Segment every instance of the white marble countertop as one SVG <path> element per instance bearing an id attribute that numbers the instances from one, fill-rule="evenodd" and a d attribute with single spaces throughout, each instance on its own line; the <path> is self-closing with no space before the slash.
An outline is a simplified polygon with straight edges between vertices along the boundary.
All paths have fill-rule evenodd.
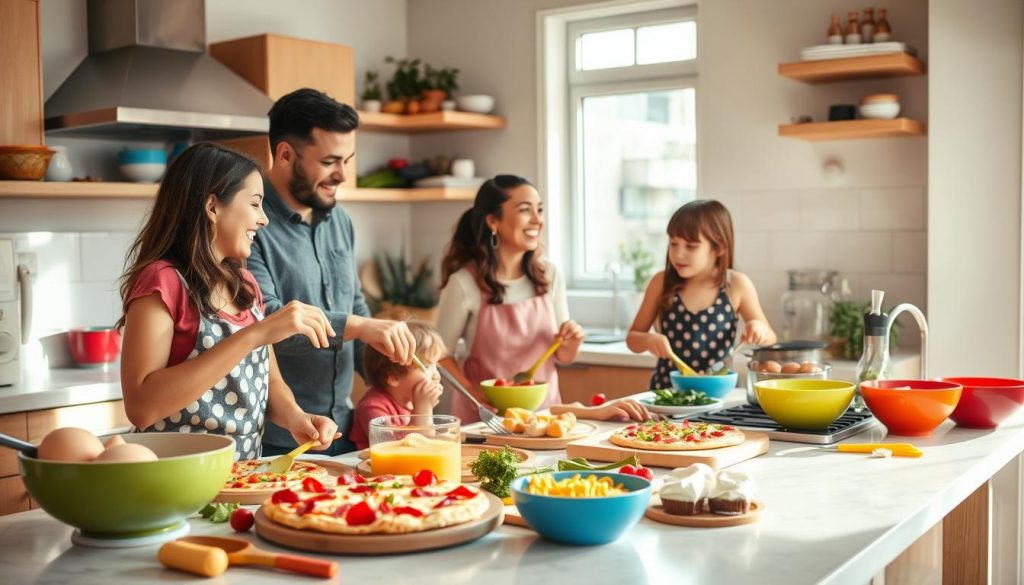
<path id="1" fill-rule="evenodd" d="M 65 406 L 122 399 L 122 394 L 119 379 L 120 366 L 118 362 L 99 368 L 48 368 L 44 366 L 23 368 L 21 380 L 12 386 L 0 386 L 0 414 L 61 407 Z"/>
<path id="2" fill-rule="evenodd" d="M 644 519 L 616 543 L 595 547 L 567 547 L 546 542 L 530 530 L 506 526 L 473 543 L 447 550 L 392 557 L 334 557 L 342 567 L 337 582 L 358 583 L 480 583 L 497 584 L 648 582 L 671 580 L 675 583 L 834 583 L 863 585 L 996 472 L 1024 450 L 1024 412 L 995 431 L 960 429 L 946 421 L 931 438 L 911 440 L 925 452 L 922 458 L 873 459 L 862 455 L 833 453 L 794 443 L 773 442 L 768 454 L 735 466 L 753 476 L 766 509 L 759 523 L 729 528 L 703 529 L 668 526 Z M 115 585 L 200 580 L 162 568 L 156 561 L 156 546 L 117 550 L 74 547 L 69 540 L 70 529 L 38 510 L 0 518 L 0 563 L 5 581 Z M 203 582 L 243 584 L 306 581 L 289 575 L 253 568 L 230 568 L 223 576 Z M 229 526 L 192 519 L 192 534 L 230 534 Z M 877 428 L 851 438 L 855 443 L 881 440 L 885 429 Z M 562 451 L 537 452 L 541 464 L 563 457 Z M 246 537 L 266 548 L 281 550 L 251 534 Z M 739 388 L 730 398 L 743 399 Z M 355 463 L 350 455 L 341 461 Z"/>

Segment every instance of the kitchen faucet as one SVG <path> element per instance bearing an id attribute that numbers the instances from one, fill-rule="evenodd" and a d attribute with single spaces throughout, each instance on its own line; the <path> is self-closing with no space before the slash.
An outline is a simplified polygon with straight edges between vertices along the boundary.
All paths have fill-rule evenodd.
<path id="1" fill-rule="evenodd" d="M 919 379 L 923 380 L 927 380 L 927 349 L 928 327 L 925 316 L 921 310 L 912 304 L 907 303 L 903 303 L 898 305 L 891 311 L 885 324 L 884 348 L 885 348 L 884 358 L 882 371 L 888 371 L 889 362 L 888 347 L 889 334 L 896 319 L 903 311 L 910 312 L 916 320 L 920 333 L 920 374 Z"/>

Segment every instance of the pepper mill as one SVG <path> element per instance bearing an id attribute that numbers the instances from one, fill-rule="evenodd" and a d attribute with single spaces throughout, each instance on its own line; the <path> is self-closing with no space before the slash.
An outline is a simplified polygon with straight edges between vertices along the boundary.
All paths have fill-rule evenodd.
<path id="1" fill-rule="evenodd" d="M 855 10 L 848 13 L 848 19 L 846 27 L 844 40 L 846 44 L 861 44 L 861 38 L 860 26 L 858 20 L 858 14 Z"/>
<path id="2" fill-rule="evenodd" d="M 891 38 L 891 29 L 886 17 L 887 8 L 878 8 L 878 17 L 875 22 L 873 37 L 873 42 L 888 42 Z"/>
<path id="3" fill-rule="evenodd" d="M 843 44 L 843 35 L 840 20 L 840 15 L 837 13 L 831 13 L 831 22 L 827 30 L 827 43 L 834 45 Z"/>
<path id="4" fill-rule="evenodd" d="M 873 17 L 874 9 L 872 8 L 865 8 L 862 22 L 861 23 L 861 34 L 863 43 L 871 43 L 875 41 L 873 40 L 875 28 L 874 15 Z"/>

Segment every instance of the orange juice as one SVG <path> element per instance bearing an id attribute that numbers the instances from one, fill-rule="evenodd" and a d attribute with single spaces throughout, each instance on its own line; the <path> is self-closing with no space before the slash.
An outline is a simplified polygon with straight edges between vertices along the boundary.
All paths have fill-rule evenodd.
<path id="1" fill-rule="evenodd" d="M 396 475 L 413 475 L 424 469 L 429 469 L 442 479 L 458 482 L 461 478 L 461 445 L 453 441 L 431 439 L 417 433 L 411 433 L 401 440 L 383 442 L 370 446 L 370 459 L 372 471 L 375 475 L 389 474 Z"/>

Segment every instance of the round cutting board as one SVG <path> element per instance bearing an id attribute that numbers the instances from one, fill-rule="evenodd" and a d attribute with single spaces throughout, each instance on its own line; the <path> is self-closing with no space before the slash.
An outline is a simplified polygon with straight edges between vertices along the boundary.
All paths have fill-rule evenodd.
<path id="1" fill-rule="evenodd" d="M 464 444 L 461 447 L 461 483 L 471 483 L 479 480 L 470 471 L 470 465 L 482 451 L 499 451 L 503 447 L 496 446 Z M 519 458 L 518 468 L 534 466 L 536 457 L 532 452 L 520 449 L 512 448 L 512 452 Z M 363 460 L 356 466 L 356 471 L 365 476 L 372 476 L 373 474 L 368 456 L 368 450 L 363 450 L 357 455 Z"/>
<path id="2" fill-rule="evenodd" d="M 547 450 L 564 449 L 568 443 L 593 434 L 598 431 L 598 427 L 592 423 L 579 420 L 566 436 L 558 438 L 546 437 L 531 437 L 524 434 L 517 434 L 505 435 L 495 433 L 487 427 L 478 433 L 486 438 L 486 443 L 490 445 L 515 447 L 524 449 L 541 450 Z"/>
<path id="3" fill-rule="evenodd" d="M 275 492 L 285 488 L 271 488 L 262 490 L 254 490 L 243 492 L 221 492 L 212 500 L 215 502 L 221 502 L 236 503 L 246 505 L 254 505 L 261 504 Z M 329 476 L 336 477 L 341 475 L 355 473 L 354 469 L 346 465 L 327 459 L 305 459 L 305 461 L 319 465 L 327 469 Z"/>
<path id="4" fill-rule="evenodd" d="M 483 517 L 474 521 L 449 527 L 414 533 L 387 535 L 383 534 L 355 535 L 336 534 L 296 529 L 275 523 L 260 508 L 255 514 L 255 527 L 257 535 L 270 542 L 287 547 L 320 553 L 356 554 L 362 555 L 399 554 L 451 547 L 475 540 L 491 532 L 502 524 L 504 507 L 502 501 L 491 494 L 482 492 L 488 499 L 489 506 Z"/>
<path id="5" fill-rule="evenodd" d="M 657 522 L 680 526 L 697 527 L 706 528 L 736 526 L 757 522 L 764 507 L 763 503 L 755 500 L 751 502 L 748 513 L 737 515 L 726 515 L 710 513 L 705 503 L 705 511 L 694 515 L 677 515 L 666 513 L 660 503 L 654 503 L 648 507 L 645 513 L 646 517 Z"/>

